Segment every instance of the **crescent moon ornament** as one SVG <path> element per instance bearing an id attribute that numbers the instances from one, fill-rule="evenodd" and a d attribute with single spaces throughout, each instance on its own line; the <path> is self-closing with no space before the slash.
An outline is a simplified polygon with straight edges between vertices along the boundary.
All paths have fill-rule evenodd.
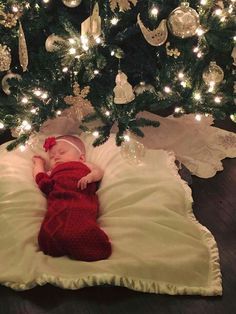
<path id="1" fill-rule="evenodd" d="M 162 20 L 157 28 L 153 30 L 151 30 L 145 27 L 140 18 L 140 14 L 138 14 L 137 21 L 139 25 L 143 35 L 146 40 L 150 45 L 155 46 L 159 46 L 163 44 L 164 44 L 167 39 L 168 35 L 167 24 L 167 20 L 165 19 Z"/>
<path id="2" fill-rule="evenodd" d="M 18 80 L 21 80 L 22 77 L 18 74 L 17 74 L 10 72 L 6 74 L 2 79 L 2 90 L 8 95 L 12 94 L 11 93 L 10 88 L 10 86 L 7 81 L 9 80 L 7 79 L 12 79 L 14 78 Z"/>

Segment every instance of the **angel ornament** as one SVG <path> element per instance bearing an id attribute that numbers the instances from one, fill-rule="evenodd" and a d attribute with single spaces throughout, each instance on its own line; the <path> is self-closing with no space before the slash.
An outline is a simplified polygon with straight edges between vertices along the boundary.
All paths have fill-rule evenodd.
<path id="1" fill-rule="evenodd" d="M 114 103 L 117 104 L 126 104 L 132 101 L 135 97 L 131 84 L 130 85 L 127 79 L 128 79 L 126 74 L 119 70 L 117 75 L 116 78 L 116 85 L 114 89 L 113 88 L 114 94 Z"/>

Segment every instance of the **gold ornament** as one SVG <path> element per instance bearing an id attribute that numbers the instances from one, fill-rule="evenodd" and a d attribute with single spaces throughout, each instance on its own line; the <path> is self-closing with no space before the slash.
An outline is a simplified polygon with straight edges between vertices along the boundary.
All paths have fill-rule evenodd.
<path id="1" fill-rule="evenodd" d="M 122 157 L 128 161 L 129 163 L 137 165 L 141 164 L 145 155 L 145 148 L 143 144 L 137 141 L 135 137 L 128 135 L 127 134 L 125 141 L 122 142 L 121 147 L 121 153 Z"/>
<path id="2" fill-rule="evenodd" d="M 216 64 L 216 62 L 212 61 L 207 69 L 204 70 L 202 77 L 204 81 L 207 85 L 216 85 L 220 84 L 223 80 L 224 76 L 224 72 L 221 67 Z"/>
<path id="3" fill-rule="evenodd" d="M 140 18 L 140 14 L 138 14 L 138 23 L 142 32 L 143 35 L 148 43 L 153 46 L 158 46 L 162 45 L 167 39 L 168 35 L 167 25 L 166 27 L 167 22 L 166 19 L 164 19 L 162 20 L 157 28 L 153 30 L 151 30 L 145 27 Z"/>
<path id="4" fill-rule="evenodd" d="M 8 71 L 10 67 L 11 63 L 11 57 L 10 48 L 5 45 L 0 44 L 0 71 Z"/>
<path id="5" fill-rule="evenodd" d="M 63 4 L 68 7 L 71 8 L 75 8 L 75 7 L 79 6 L 82 0 L 62 0 Z"/>
<path id="6" fill-rule="evenodd" d="M 8 95 L 10 95 L 11 91 L 10 90 L 10 85 L 8 84 L 8 80 L 11 79 L 16 78 L 14 79 L 21 80 L 21 76 L 18 74 L 13 73 L 9 71 L 2 79 L 2 88 L 4 92 Z"/>
<path id="7" fill-rule="evenodd" d="M 27 46 L 23 29 L 20 20 L 19 22 L 19 56 L 20 64 L 24 73 L 27 69 L 28 63 L 28 53 Z"/>
<path id="8" fill-rule="evenodd" d="M 100 36 L 101 34 L 101 18 L 99 15 L 99 8 L 98 3 L 96 3 L 93 9 L 92 15 L 88 17 L 85 21 L 81 23 L 81 36 L 84 36 L 96 38 Z"/>
<path id="9" fill-rule="evenodd" d="M 137 0 L 110 0 L 110 7 L 113 12 L 114 12 L 116 8 L 119 8 L 119 11 L 126 11 L 131 9 L 130 3 L 132 3 L 135 7 L 137 3 Z"/>
<path id="10" fill-rule="evenodd" d="M 4 13 L 4 12 L 0 10 L 0 25 L 1 23 L 4 27 L 9 28 L 11 28 L 15 26 L 16 26 L 17 22 L 19 16 L 17 14 L 9 13 Z"/>
<path id="11" fill-rule="evenodd" d="M 65 42 L 65 40 L 61 37 L 54 34 L 50 34 L 52 35 L 49 35 L 45 42 L 45 45 L 46 51 L 50 52 L 54 52 L 60 50 L 60 44 L 66 43 Z"/>
<path id="12" fill-rule="evenodd" d="M 174 56 L 172 57 L 177 58 L 179 57 L 181 53 L 180 52 L 177 48 L 173 49 L 169 49 L 170 43 L 171 42 L 167 42 L 166 45 L 166 52 L 168 56 Z"/>
<path id="13" fill-rule="evenodd" d="M 197 28 L 200 26 L 200 22 L 198 13 L 193 9 L 189 7 L 189 3 L 187 2 L 182 2 L 181 5 L 171 12 L 168 18 L 168 26 L 172 34 L 178 37 L 184 38 L 188 38 L 194 36 L 196 33 Z"/>
<path id="14" fill-rule="evenodd" d="M 66 116 L 75 120 L 81 121 L 85 116 L 93 112 L 94 112 L 93 106 L 92 106 L 91 102 L 87 99 L 86 98 L 89 92 L 90 88 L 89 86 L 84 87 L 81 91 L 80 85 L 76 82 L 73 86 L 73 90 L 74 96 L 66 96 L 64 99 L 65 103 L 71 105 L 71 107 L 63 111 L 63 116 Z"/>
<path id="15" fill-rule="evenodd" d="M 154 86 L 153 86 L 150 84 L 146 84 L 146 82 L 142 81 L 134 87 L 134 91 L 136 95 L 138 95 L 142 94 L 142 93 L 147 91 L 151 93 L 155 92 L 155 90 Z"/>
<path id="16" fill-rule="evenodd" d="M 116 78 L 116 85 L 114 89 L 113 88 L 114 94 L 114 103 L 117 104 L 126 104 L 132 101 L 135 97 L 132 87 L 127 80 L 127 75 L 121 71 L 119 70 L 117 75 Z"/>

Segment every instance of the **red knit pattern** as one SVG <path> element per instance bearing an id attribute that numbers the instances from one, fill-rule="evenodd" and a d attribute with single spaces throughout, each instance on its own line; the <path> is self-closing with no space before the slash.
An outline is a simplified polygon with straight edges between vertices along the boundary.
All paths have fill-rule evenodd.
<path id="1" fill-rule="evenodd" d="M 90 170 L 86 165 L 80 162 L 66 162 L 55 167 L 50 176 L 44 173 L 39 173 L 36 177 L 36 181 L 40 189 L 47 195 L 48 203 L 47 212 L 41 226 L 38 238 L 39 247 L 45 254 L 57 257 L 67 255 L 76 260 L 89 261 L 93 261 L 105 259 L 109 257 L 111 253 L 111 245 L 107 236 L 104 231 L 99 228 L 96 221 L 99 207 L 98 198 L 96 194 L 96 183 L 92 183 L 88 184 L 86 189 L 80 191 L 77 187 L 78 180 L 90 172 Z"/>

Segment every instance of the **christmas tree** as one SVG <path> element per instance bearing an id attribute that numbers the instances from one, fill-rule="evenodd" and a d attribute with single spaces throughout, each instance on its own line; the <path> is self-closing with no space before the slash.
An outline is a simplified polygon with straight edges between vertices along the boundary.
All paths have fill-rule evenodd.
<path id="1" fill-rule="evenodd" d="M 28 1 L 0 0 L 0 77 L 2 84 L 0 95 L 0 130 L 9 129 L 13 131 L 17 139 L 8 147 L 11 149 L 21 143 L 25 143 L 34 132 L 38 132 L 45 121 L 62 114 L 73 116 L 84 131 L 92 132 L 95 137 L 94 145 L 99 145 L 107 140 L 114 124 L 118 127 L 116 136 L 117 144 L 120 145 L 128 131 L 143 137 L 141 126 L 159 126 L 158 122 L 136 117 L 139 112 L 146 111 L 158 114 L 162 109 L 171 108 L 173 114 L 196 113 L 196 118 L 200 119 L 200 114 L 210 114 L 219 119 L 229 116 L 236 121 L 236 109 L 233 98 L 235 55 L 235 0 L 225 1 L 200 0 L 187 2 L 171 0 L 108 0 L 104 1 L 80 0 L 54 0 Z M 101 123 L 94 129 L 90 129 L 87 123 L 97 119 Z"/>

